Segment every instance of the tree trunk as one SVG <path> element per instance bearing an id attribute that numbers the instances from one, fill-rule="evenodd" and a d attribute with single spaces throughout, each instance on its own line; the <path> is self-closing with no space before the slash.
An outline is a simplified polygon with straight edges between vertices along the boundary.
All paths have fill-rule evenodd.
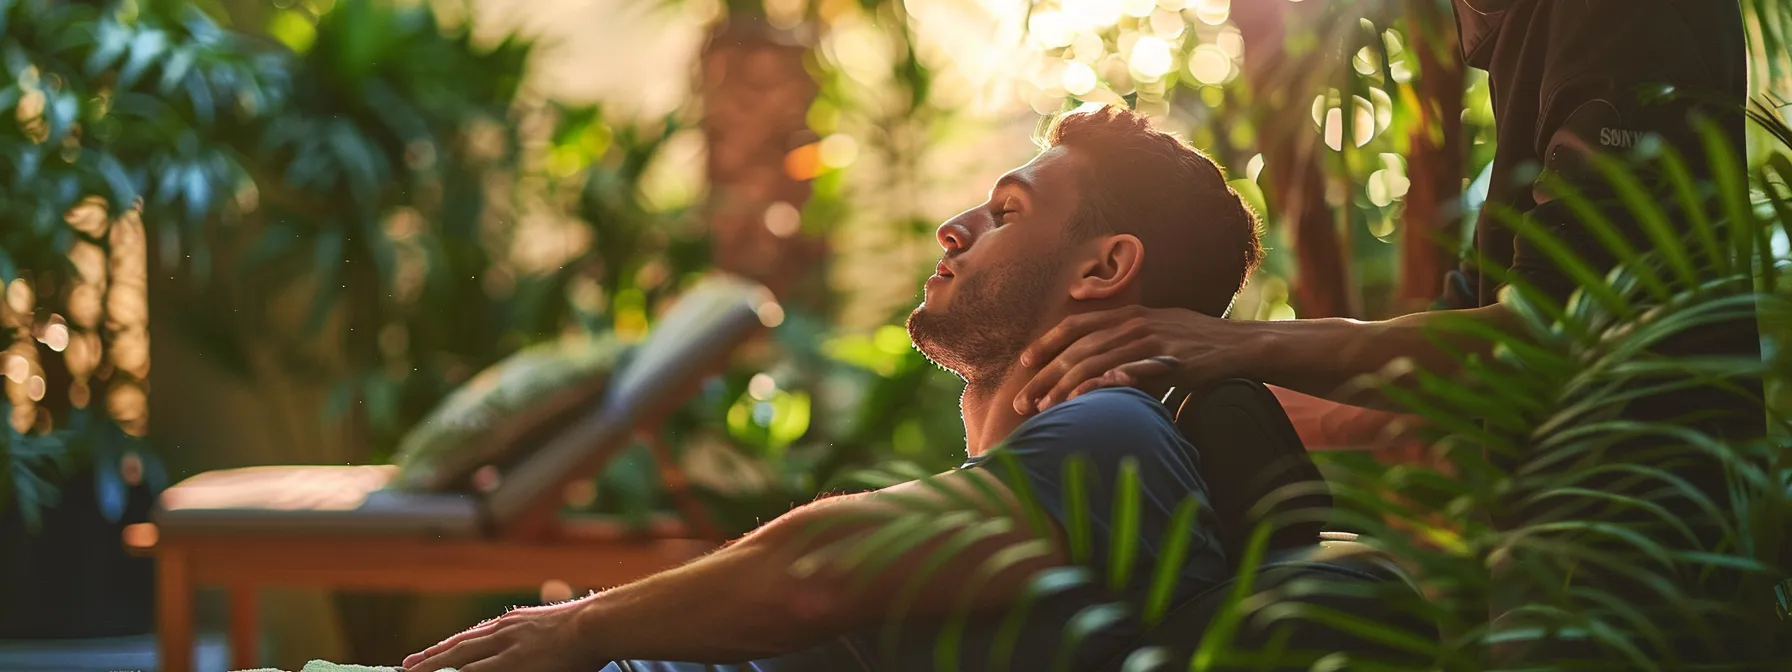
<path id="1" fill-rule="evenodd" d="M 1446 10 L 1434 0 L 1407 0 L 1407 51 L 1419 66 L 1413 83 L 1420 102 L 1418 123 L 1412 135 L 1406 173 L 1410 182 L 1402 219 L 1401 274 L 1397 300 L 1402 313 L 1423 310 L 1441 293 L 1446 275 L 1456 264 L 1460 233 L 1460 200 L 1465 159 L 1461 123 L 1465 79 L 1454 29 Z"/>
<path id="2" fill-rule="evenodd" d="M 708 142 L 707 173 L 710 189 L 708 205 L 716 267 L 762 282 L 785 302 L 801 287 L 813 291 L 816 283 L 801 282 L 825 253 L 825 240 L 801 230 L 800 212 L 809 195 L 818 160 L 816 137 L 807 127 L 807 114 L 819 87 L 804 65 L 809 48 L 795 40 L 791 32 L 775 29 L 762 18 L 738 12 L 716 26 L 701 56 L 701 95 L 704 114 L 702 125 Z"/>
<path id="3" fill-rule="evenodd" d="M 1284 12 L 1302 11 L 1302 7 L 1280 2 L 1234 3 L 1232 16 L 1243 37 L 1245 49 L 1243 72 L 1251 90 L 1259 118 L 1258 139 L 1263 156 L 1268 200 L 1281 225 L 1288 228 L 1296 256 L 1297 272 L 1292 284 L 1293 303 L 1300 317 L 1354 316 L 1356 311 L 1348 265 L 1349 250 L 1326 196 L 1326 177 L 1321 167 L 1324 156 L 1317 131 L 1310 126 L 1311 87 L 1289 85 L 1304 80 L 1305 62 L 1288 60 L 1283 48 L 1289 18 Z"/>

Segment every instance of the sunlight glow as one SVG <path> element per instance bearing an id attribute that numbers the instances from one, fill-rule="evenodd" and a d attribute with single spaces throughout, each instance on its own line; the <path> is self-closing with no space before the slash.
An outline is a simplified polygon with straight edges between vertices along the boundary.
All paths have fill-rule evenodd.
<path id="1" fill-rule="evenodd" d="M 16 355 L 7 355 L 5 359 L 4 376 L 14 384 L 24 384 L 30 373 L 30 362 L 23 357 Z"/>
<path id="2" fill-rule="evenodd" d="M 571 586 L 564 581 L 556 579 L 546 581 L 540 586 L 540 604 L 552 604 L 572 600 L 574 591 Z"/>
<path id="3" fill-rule="evenodd" d="M 801 181 L 813 180 L 821 174 L 823 168 L 820 156 L 820 148 L 818 143 L 809 143 L 793 150 L 786 155 L 785 162 L 786 173 L 790 179 Z"/>
<path id="4" fill-rule="evenodd" d="M 1243 59 L 1244 45 L 1242 34 L 1237 28 L 1229 25 L 1223 27 L 1219 35 L 1215 40 L 1215 44 L 1230 58 L 1235 61 Z"/>
<path id="5" fill-rule="evenodd" d="M 1196 48 L 1190 56 L 1189 69 L 1192 76 L 1203 84 L 1218 85 L 1228 80 L 1232 74 L 1232 62 L 1221 48 L 1212 44 L 1203 44 Z"/>
<path id="6" fill-rule="evenodd" d="M 777 390 L 777 384 L 771 376 L 763 372 L 754 375 L 748 383 L 747 392 L 753 399 L 763 401 L 769 399 Z"/>
<path id="7" fill-rule="evenodd" d="M 1380 55 L 1373 47 L 1366 46 L 1361 48 L 1352 60 L 1353 69 L 1360 74 L 1366 76 L 1375 74 L 1380 68 Z"/>
<path id="8" fill-rule="evenodd" d="M 1028 31 L 1031 38 L 1045 48 L 1060 48 L 1070 45 L 1075 36 L 1075 29 L 1060 12 L 1049 10 L 1041 10 L 1033 13 L 1028 19 Z"/>
<path id="9" fill-rule="evenodd" d="M 1226 23 L 1229 17 L 1230 7 L 1230 0 L 1198 0 L 1193 7 L 1197 18 L 1205 24 L 1216 26 Z"/>
<path id="10" fill-rule="evenodd" d="M 1378 207 L 1385 207 L 1405 196 L 1410 187 L 1410 180 L 1404 176 L 1383 169 L 1376 171 L 1368 178 L 1366 188 L 1368 197 L 1372 203 Z"/>
<path id="11" fill-rule="evenodd" d="M 797 233 L 801 227 L 801 212 L 793 205 L 784 201 L 777 201 L 767 207 L 763 215 L 764 226 L 772 234 L 780 238 L 787 238 Z"/>
<path id="12" fill-rule="evenodd" d="M 1096 74 L 1090 67 L 1080 62 L 1073 61 L 1066 64 L 1061 75 L 1061 82 L 1065 91 L 1071 95 L 1080 96 L 1088 93 L 1094 89 L 1097 84 Z"/>
<path id="13" fill-rule="evenodd" d="M 1344 138 L 1344 118 L 1340 103 L 1336 102 L 1336 90 L 1328 95 L 1321 95 L 1315 98 L 1312 109 L 1315 124 L 1320 126 L 1326 145 L 1335 151 L 1341 151 Z M 1354 146 L 1362 147 L 1372 140 L 1378 132 L 1376 110 L 1369 100 L 1353 95 L 1352 140 Z"/>
<path id="14" fill-rule="evenodd" d="M 1131 69 L 1143 79 L 1156 80 L 1173 70 L 1173 59 L 1169 43 L 1155 37 L 1143 36 L 1137 39 L 1132 48 L 1130 58 Z"/>
<path id="15" fill-rule="evenodd" d="M 1121 0 L 1066 0 L 1062 6 L 1064 14 L 1073 27 L 1080 29 L 1103 28 L 1115 25 L 1122 16 Z"/>
<path id="16" fill-rule="evenodd" d="M 852 164 L 857 158 L 859 154 L 858 142 L 848 135 L 837 133 L 824 138 L 819 145 L 820 161 L 826 166 L 832 168 L 843 168 Z"/>
<path id="17" fill-rule="evenodd" d="M 1149 22 L 1152 34 L 1162 39 L 1172 40 L 1180 36 L 1186 28 L 1185 23 L 1181 16 L 1174 12 L 1160 8 L 1150 15 Z"/>
<path id="18" fill-rule="evenodd" d="M 1100 35 L 1094 32 L 1082 32 L 1075 37 L 1070 47 L 1065 54 L 1065 59 L 1072 60 L 1091 65 L 1097 62 L 1101 57 L 1107 53 L 1105 44 Z"/>
<path id="19" fill-rule="evenodd" d="M 40 341 L 53 351 L 62 352 L 67 348 L 70 341 L 70 333 L 69 329 L 60 316 L 54 316 L 51 323 L 46 326 Z"/>
<path id="20" fill-rule="evenodd" d="M 768 299 L 756 306 L 755 311 L 762 325 L 768 328 L 774 328 L 782 324 L 785 314 L 780 304 Z"/>

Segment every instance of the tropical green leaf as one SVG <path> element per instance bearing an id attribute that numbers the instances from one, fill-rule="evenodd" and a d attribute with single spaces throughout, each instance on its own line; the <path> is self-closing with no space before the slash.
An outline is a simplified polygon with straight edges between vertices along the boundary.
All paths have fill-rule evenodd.
<path id="1" fill-rule="evenodd" d="M 1142 619 L 1147 627 L 1156 626 L 1168 612 L 1180 581 L 1183 565 L 1198 523 L 1197 517 L 1199 502 L 1193 497 L 1186 497 L 1178 504 L 1171 517 L 1163 540 L 1144 605 Z"/>
<path id="2" fill-rule="evenodd" d="M 1121 591 L 1130 582 L 1140 534 L 1140 509 L 1142 496 L 1136 457 L 1128 455 L 1122 459 L 1114 490 L 1113 519 L 1109 521 L 1110 539 L 1110 548 L 1108 552 L 1109 574 L 1108 581 L 1110 590 Z"/>
<path id="3" fill-rule="evenodd" d="M 1238 630 L 1246 614 L 1242 606 L 1247 597 L 1254 592 L 1255 580 L 1272 531 L 1269 525 L 1258 525 L 1252 531 L 1242 555 L 1238 562 L 1238 570 L 1223 607 L 1218 610 L 1218 614 L 1203 634 L 1199 645 L 1190 661 L 1190 671 L 1195 672 L 1204 672 L 1211 669 L 1229 649 L 1234 635 Z"/>
<path id="4" fill-rule="evenodd" d="M 1093 555 L 1092 523 L 1089 518 L 1090 504 L 1088 491 L 1092 468 L 1089 459 L 1081 453 L 1069 455 L 1064 461 L 1062 467 L 1063 526 L 1072 561 L 1080 564 L 1091 562 Z"/>

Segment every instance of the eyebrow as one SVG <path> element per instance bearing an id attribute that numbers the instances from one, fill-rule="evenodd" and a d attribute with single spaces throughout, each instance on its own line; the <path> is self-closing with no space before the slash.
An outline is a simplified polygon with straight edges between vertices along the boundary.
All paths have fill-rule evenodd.
<path id="1" fill-rule="evenodd" d="M 999 178 L 995 185 L 994 189 L 999 189 L 1004 186 L 1015 186 L 1030 194 L 1037 193 L 1034 184 L 1026 178 L 1014 173 L 1008 173 Z"/>

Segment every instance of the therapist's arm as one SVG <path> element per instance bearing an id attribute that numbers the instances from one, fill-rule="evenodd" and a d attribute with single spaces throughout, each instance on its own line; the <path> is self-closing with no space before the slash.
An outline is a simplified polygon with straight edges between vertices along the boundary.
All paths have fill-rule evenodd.
<path id="1" fill-rule="evenodd" d="M 1346 449 L 1369 447 L 1386 438 L 1386 433 L 1399 424 L 1412 425 L 1420 421 L 1416 416 L 1344 404 L 1274 386 L 1269 386 L 1292 423 L 1306 448 L 1313 450 Z"/>
<path id="2" fill-rule="evenodd" d="M 1401 409 L 1374 387 L 1350 385 L 1357 377 L 1372 374 L 1395 374 L 1417 368 L 1448 378 L 1459 370 L 1458 353 L 1486 355 L 1492 348 L 1491 341 L 1438 328 L 1450 320 L 1470 320 L 1495 331 L 1512 332 L 1516 325 L 1515 315 L 1499 304 L 1480 308 L 1417 313 L 1379 322 L 1337 318 L 1272 321 L 1238 321 L 1212 317 L 1184 309 L 1131 307 L 1069 316 L 1033 343 L 1023 354 L 1022 365 L 1035 371 L 1034 377 L 1014 400 L 1017 412 L 1031 413 L 1100 387 L 1134 385 L 1165 379 L 1176 385 L 1197 388 L 1224 378 L 1242 377 L 1333 401 L 1386 410 Z M 1395 375 L 1389 380 L 1397 385 L 1409 382 Z"/>
<path id="3" fill-rule="evenodd" d="M 1442 326 L 1453 319 L 1473 321 L 1508 334 L 1516 328 L 1514 316 L 1505 306 L 1497 304 L 1480 308 L 1421 312 L 1381 321 L 1364 321 L 1336 318 L 1247 323 L 1254 325 L 1257 354 L 1246 362 L 1248 377 L 1306 394 L 1357 405 L 1390 410 L 1396 407 L 1381 393 L 1350 384 L 1361 375 L 1378 375 L 1395 384 L 1407 382 L 1403 374 L 1415 368 L 1443 377 L 1453 377 L 1461 366 L 1458 357 L 1465 354 L 1487 356 L 1493 347 L 1490 340 L 1451 332 Z"/>

